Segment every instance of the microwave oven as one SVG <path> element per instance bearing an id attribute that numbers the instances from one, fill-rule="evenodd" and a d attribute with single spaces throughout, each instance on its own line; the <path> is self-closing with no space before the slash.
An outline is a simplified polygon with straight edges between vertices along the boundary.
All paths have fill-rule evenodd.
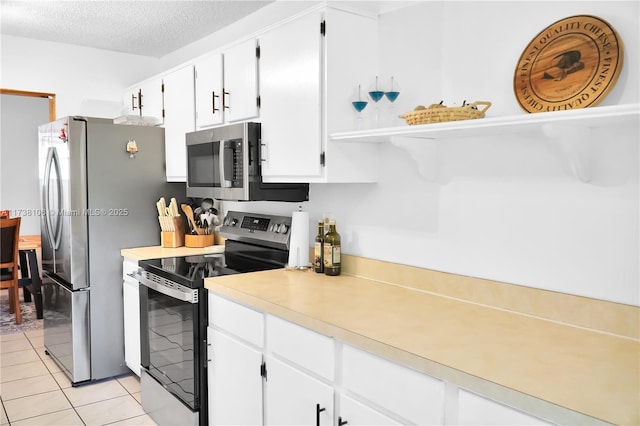
<path id="1" fill-rule="evenodd" d="M 309 200 L 309 183 L 263 183 L 261 171 L 261 123 L 245 122 L 186 133 L 187 180 L 186 193 L 187 197 L 239 201 L 281 201 L 300 202 Z"/>

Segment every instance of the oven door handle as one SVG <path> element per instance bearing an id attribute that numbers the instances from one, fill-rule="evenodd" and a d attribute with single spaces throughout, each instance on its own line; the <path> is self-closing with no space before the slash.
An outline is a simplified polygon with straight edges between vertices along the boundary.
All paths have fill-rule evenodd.
<path id="1" fill-rule="evenodd" d="M 193 304 L 198 303 L 198 294 L 197 290 L 187 288 L 176 283 L 171 283 L 171 287 L 164 285 L 148 279 L 140 274 L 132 274 L 133 277 L 139 281 L 139 283 L 162 294 L 184 302 L 192 303 Z"/>

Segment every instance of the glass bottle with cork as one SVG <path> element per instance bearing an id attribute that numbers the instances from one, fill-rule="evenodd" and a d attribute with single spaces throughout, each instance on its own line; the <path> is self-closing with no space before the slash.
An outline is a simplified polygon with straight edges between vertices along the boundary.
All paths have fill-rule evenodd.
<path id="1" fill-rule="evenodd" d="M 324 272 L 326 275 L 335 276 L 340 275 L 341 269 L 341 248 L 340 235 L 336 229 L 336 224 L 335 220 L 329 220 L 328 225 L 328 230 L 324 237 Z"/>

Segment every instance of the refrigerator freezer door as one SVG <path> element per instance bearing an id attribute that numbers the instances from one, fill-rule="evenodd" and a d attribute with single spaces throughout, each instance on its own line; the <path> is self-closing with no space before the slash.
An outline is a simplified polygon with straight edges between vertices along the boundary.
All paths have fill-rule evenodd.
<path id="1" fill-rule="evenodd" d="M 89 329 L 89 304 L 90 292 L 86 290 L 72 291 L 63 285 L 53 280 L 54 284 L 46 287 L 44 305 L 44 344 L 49 355 L 54 358 L 61 368 L 74 384 L 86 381 L 91 379 L 91 373 Z"/>
<path id="2" fill-rule="evenodd" d="M 42 258 L 43 270 L 50 272 L 76 290 L 88 287 L 87 236 L 86 138 L 87 134 L 85 122 L 65 118 L 39 127 L 40 149 L 40 181 L 43 213 L 41 224 L 42 228 Z"/>

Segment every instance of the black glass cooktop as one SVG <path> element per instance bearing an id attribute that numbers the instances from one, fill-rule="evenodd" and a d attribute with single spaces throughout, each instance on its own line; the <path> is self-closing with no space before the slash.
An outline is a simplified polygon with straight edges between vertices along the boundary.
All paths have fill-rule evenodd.
<path id="1" fill-rule="evenodd" d="M 203 287 L 205 278 L 273 269 L 283 268 L 286 264 L 289 252 L 281 250 L 233 241 L 227 240 L 224 254 L 220 253 L 213 254 L 152 259 L 139 261 L 139 266 L 146 271 L 191 288 Z"/>
<path id="2" fill-rule="evenodd" d="M 191 288 L 198 288 L 204 286 L 204 278 L 235 274 L 239 272 L 226 267 L 225 258 L 223 254 L 212 254 L 210 255 L 202 255 L 175 257 L 143 260 L 139 261 L 139 266 L 143 269 L 166 279 L 173 281 Z"/>

